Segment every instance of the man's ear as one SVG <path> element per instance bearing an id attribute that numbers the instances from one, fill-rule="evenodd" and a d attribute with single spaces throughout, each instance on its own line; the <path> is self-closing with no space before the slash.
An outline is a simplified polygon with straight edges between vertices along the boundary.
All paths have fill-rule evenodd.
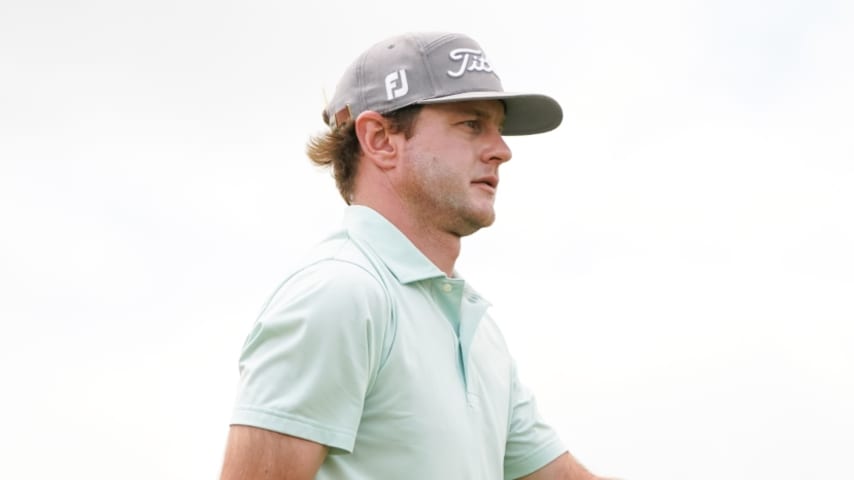
<path id="1" fill-rule="evenodd" d="M 401 135 L 391 133 L 388 120 L 379 113 L 372 111 L 365 111 L 358 116 L 355 122 L 355 131 L 361 146 L 364 157 L 375 164 L 380 168 L 385 170 L 395 166 L 400 146 L 398 142 Z"/>

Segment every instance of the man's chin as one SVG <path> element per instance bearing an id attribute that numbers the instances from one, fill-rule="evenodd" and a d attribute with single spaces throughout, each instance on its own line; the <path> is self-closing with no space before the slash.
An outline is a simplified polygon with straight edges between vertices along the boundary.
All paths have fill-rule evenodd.
<path id="1" fill-rule="evenodd" d="M 495 212 L 491 210 L 488 212 L 478 212 L 478 214 L 469 216 L 461 222 L 457 229 L 457 235 L 461 237 L 470 235 L 476 232 L 482 228 L 490 227 L 495 221 Z"/>

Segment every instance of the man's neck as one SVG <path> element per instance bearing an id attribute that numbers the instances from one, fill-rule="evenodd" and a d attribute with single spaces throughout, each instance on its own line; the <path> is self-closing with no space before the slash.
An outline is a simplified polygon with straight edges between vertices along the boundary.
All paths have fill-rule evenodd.
<path id="1" fill-rule="evenodd" d="M 404 209 L 391 207 L 371 202 L 364 203 L 356 203 L 370 208 L 378 212 L 403 233 L 415 246 L 422 253 L 435 265 L 449 277 L 453 276 L 455 262 L 461 251 L 461 240 L 459 236 L 439 229 L 435 226 L 410 214 Z"/>

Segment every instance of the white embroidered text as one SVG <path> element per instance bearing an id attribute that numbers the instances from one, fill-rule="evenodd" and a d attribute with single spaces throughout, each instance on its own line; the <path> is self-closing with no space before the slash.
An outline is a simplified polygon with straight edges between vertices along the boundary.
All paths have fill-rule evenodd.
<path id="1" fill-rule="evenodd" d="M 489 72 L 493 71 L 482 52 L 483 51 L 471 49 L 460 48 L 451 51 L 449 55 L 452 60 L 460 62 L 460 68 L 456 71 L 447 71 L 448 75 L 455 78 L 461 77 L 467 72 L 476 71 Z"/>
<path id="2" fill-rule="evenodd" d="M 401 97 L 408 93 L 408 83 L 405 69 L 401 69 L 386 76 L 385 81 L 387 95 L 387 99 L 390 100 Z"/>

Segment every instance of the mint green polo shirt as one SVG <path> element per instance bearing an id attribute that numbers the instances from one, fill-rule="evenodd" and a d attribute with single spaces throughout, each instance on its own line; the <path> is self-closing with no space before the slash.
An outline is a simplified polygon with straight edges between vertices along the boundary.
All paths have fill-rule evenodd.
<path id="1" fill-rule="evenodd" d="M 394 225 L 370 208 L 352 205 L 345 212 L 344 228 L 320 243 L 277 289 L 263 309 L 245 343 L 240 359 L 240 386 L 232 423 L 271 430 L 325 444 L 331 449 L 316 478 L 323 480 L 339 479 L 478 480 L 522 477 L 542 467 L 566 451 L 555 432 L 540 419 L 533 396 L 520 384 L 513 361 L 501 332 L 486 311 L 490 304 L 461 278 L 449 278 L 424 256 Z"/>

